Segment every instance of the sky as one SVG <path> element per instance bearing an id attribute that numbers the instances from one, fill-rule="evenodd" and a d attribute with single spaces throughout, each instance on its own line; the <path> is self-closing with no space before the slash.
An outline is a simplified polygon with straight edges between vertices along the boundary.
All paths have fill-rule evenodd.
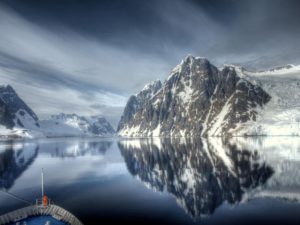
<path id="1" fill-rule="evenodd" d="M 129 96 L 136 93 L 150 81 L 158 79 L 164 80 L 173 68 L 188 54 L 205 57 L 215 64 L 220 65 L 225 63 L 242 65 L 250 69 L 260 69 L 289 63 L 300 64 L 300 13 L 300 1 L 294 0 L 105 0 L 91 0 L 87 1 L 73 0 L 0 0 L 0 84 L 11 84 L 23 100 L 42 118 L 62 112 L 83 115 L 104 115 L 115 127 Z"/>

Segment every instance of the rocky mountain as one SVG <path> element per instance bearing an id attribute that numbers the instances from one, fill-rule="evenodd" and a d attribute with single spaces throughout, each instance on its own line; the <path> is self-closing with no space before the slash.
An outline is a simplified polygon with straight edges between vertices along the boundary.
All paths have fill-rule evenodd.
<path id="1" fill-rule="evenodd" d="M 6 128 L 9 129 L 16 127 L 28 129 L 35 129 L 39 128 L 39 120 L 37 116 L 26 104 L 17 94 L 11 86 L 7 85 L 8 86 L 0 86 L 0 124 Z"/>
<path id="2" fill-rule="evenodd" d="M 258 85 L 238 74 L 241 70 L 237 71 L 235 66 L 226 66 L 220 69 L 211 64 L 207 59 L 198 57 L 187 56 L 182 62 L 173 69 L 170 75 L 163 84 L 158 81 L 146 86 L 141 92 L 133 96 L 129 99 L 118 127 L 118 133 L 122 136 L 214 136 L 234 135 L 248 121 L 256 121 L 258 114 L 270 100 L 271 96 Z"/>
<path id="3" fill-rule="evenodd" d="M 40 121 L 41 127 L 46 136 L 104 136 L 109 136 L 115 134 L 115 132 L 113 128 L 110 124 L 104 117 L 100 116 L 94 116 L 88 117 L 80 116 L 76 114 L 66 114 L 62 113 L 57 115 L 52 115 L 49 120 L 44 120 Z"/>

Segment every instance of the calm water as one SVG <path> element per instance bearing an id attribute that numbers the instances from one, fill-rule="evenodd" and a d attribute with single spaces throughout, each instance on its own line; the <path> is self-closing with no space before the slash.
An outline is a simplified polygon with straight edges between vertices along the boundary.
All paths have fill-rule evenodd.
<path id="1" fill-rule="evenodd" d="M 44 169 L 46 194 L 57 204 L 72 212 L 85 224 L 115 224 L 115 222 L 137 224 L 295 224 L 300 224 L 300 138 L 276 137 L 260 139 L 235 139 L 224 141 L 220 139 L 197 139 L 193 140 L 179 139 L 172 140 L 166 139 L 161 140 L 157 139 L 124 140 L 108 139 L 57 139 L 22 142 L 14 142 L 0 143 L 0 189 L 17 195 L 27 200 L 33 201 L 41 195 L 40 184 L 40 171 Z M 0 191 L 0 214 L 2 214 L 27 205 Z"/>

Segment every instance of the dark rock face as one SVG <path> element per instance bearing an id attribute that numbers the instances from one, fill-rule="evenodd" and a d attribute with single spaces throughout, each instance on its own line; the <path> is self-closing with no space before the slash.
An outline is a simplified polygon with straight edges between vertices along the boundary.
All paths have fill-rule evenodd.
<path id="1" fill-rule="evenodd" d="M 121 136 L 219 136 L 230 135 L 236 130 L 240 128 L 240 125 L 250 120 L 256 120 L 257 108 L 261 107 L 270 100 L 270 96 L 261 88 L 238 76 L 234 67 L 227 66 L 220 71 L 205 58 L 196 58 L 189 55 L 182 63 L 175 67 L 163 85 L 157 85 L 154 91 L 148 87 L 151 91 L 152 95 L 142 95 L 143 91 L 137 95 L 130 98 L 126 106 L 122 117 L 118 127 L 118 131 Z M 138 96 L 147 96 L 142 98 Z"/>
<path id="2" fill-rule="evenodd" d="M 135 140 L 119 141 L 119 148 L 125 160 L 128 169 L 133 176 L 137 176 L 147 187 L 150 187 L 157 191 L 167 191 L 172 194 L 189 215 L 193 217 L 199 217 L 212 214 L 224 201 L 234 204 L 242 200 L 244 193 L 260 187 L 273 175 L 273 169 L 264 163 L 257 152 L 244 149 L 238 149 L 234 144 L 228 144 L 223 142 L 222 151 L 216 149 L 215 143 L 209 141 L 205 139 L 198 138 L 198 139 L 174 140 L 166 139 L 160 140 L 160 144 L 157 144 L 158 140 L 154 141 L 148 139 L 144 140 Z M 131 145 L 130 142 L 136 142 Z"/>
<path id="3" fill-rule="evenodd" d="M 26 104 L 17 94 L 11 86 L 7 85 L 8 86 L 0 86 L 0 124 L 5 126 L 6 128 L 10 128 L 10 129 L 17 126 L 19 127 L 28 128 L 35 128 L 39 127 L 38 118 L 37 116 Z"/>
<path id="4" fill-rule="evenodd" d="M 130 97 L 127 103 L 123 114 L 117 128 L 118 131 L 123 129 L 127 127 L 128 123 L 130 127 L 134 126 L 135 124 L 134 116 L 145 107 L 147 106 L 148 101 L 150 101 L 157 92 L 161 89 L 162 85 L 161 81 L 157 80 L 145 86 L 143 90 L 139 93 Z"/>

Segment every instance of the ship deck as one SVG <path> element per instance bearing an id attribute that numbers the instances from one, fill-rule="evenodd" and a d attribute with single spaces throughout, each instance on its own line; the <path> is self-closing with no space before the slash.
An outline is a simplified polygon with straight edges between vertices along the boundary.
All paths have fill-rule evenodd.
<path id="1" fill-rule="evenodd" d="M 51 205 L 45 206 L 38 205 L 34 205 L 19 209 L 6 214 L 0 216 L 0 225 L 9 224 L 18 224 L 18 221 L 20 225 L 21 225 L 20 221 L 24 221 L 25 219 L 44 216 L 50 216 L 57 220 L 58 221 L 64 222 L 65 224 L 76 225 L 83 225 L 75 216 L 66 210 L 56 205 L 52 204 Z"/>

